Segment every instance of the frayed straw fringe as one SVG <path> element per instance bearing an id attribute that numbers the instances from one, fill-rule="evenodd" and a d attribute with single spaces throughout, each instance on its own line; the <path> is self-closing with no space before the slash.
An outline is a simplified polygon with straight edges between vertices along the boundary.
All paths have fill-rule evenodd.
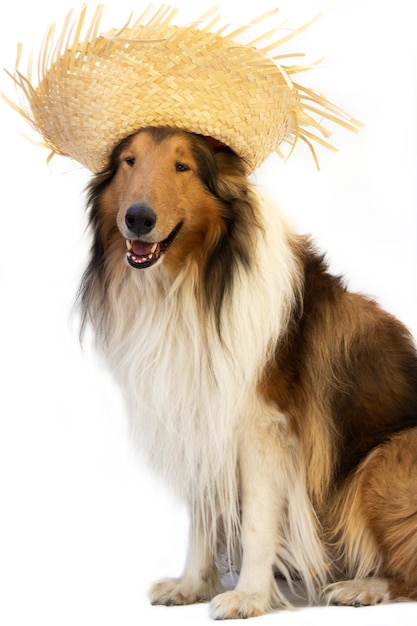
<path id="1" fill-rule="evenodd" d="M 216 6 L 191 25 L 183 28 L 173 25 L 178 10 L 165 4 L 155 10 L 149 5 L 130 27 L 132 15 L 122 28 L 99 35 L 104 6 L 98 5 L 88 24 L 86 4 L 78 14 L 68 13 L 60 33 L 52 25 L 47 32 L 38 57 L 36 77 L 33 70 L 33 54 L 30 55 L 26 75 L 19 71 L 23 47 L 19 43 L 15 72 L 9 73 L 25 102 L 19 105 L 3 95 L 7 103 L 43 136 L 44 144 L 54 153 L 72 157 L 95 172 L 103 168 L 114 145 L 128 134 L 148 125 L 170 125 L 217 138 L 237 152 L 247 163 L 250 171 L 256 168 L 274 151 L 283 156 L 279 147 L 282 142 L 290 143 L 292 152 L 299 139 L 307 143 L 318 167 L 315 144 L 336 150 L 327 140 L 332 133 L 325 125 L 326 120 L 356 133 L 362 125 L 318 93 L 293 81 L 293 76 L 308 70 L 311 66 L 283 65 L 282 61 L 303 55 L 299 52 L 275 55 L 276 49 L 309 28 L 316 18 L 276 40 L 270 41 L 284 25 L 274 26 L 247 43 L 240 43 L 239 38 L 252 32 L 255 26 L 275 16 L 277 8 L 228 33 L 229 24 L 213 30 L 221 19 Z M 127 88 L 129 79 L 139 92 L 137 100 L 124 101 L 122 90 Z M 185 51 L 195 73 L 189 76 L 178 59 Z M 211 74 L 217 73 L 224 81 L 212 95 Z M 91 101 L 96 88 L 97 102 Z M 137 73 L 132 76 L 132 64 Z M 178 72 L 178 84 L 173 83 Z"/>

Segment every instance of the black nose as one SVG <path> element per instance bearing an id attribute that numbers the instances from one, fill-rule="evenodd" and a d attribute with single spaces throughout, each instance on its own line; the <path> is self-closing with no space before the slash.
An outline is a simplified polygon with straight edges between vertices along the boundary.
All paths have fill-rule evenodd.
<path id="1" fill-rule="evenodd" d="M 125 221 L 126 225 L 130 231 L 139 237 L 142 235 L 148 234 L 154 227 L 157 220 L 157 216 L 151 207 L 146 204 L 132 204 L 126 212 Z"/>

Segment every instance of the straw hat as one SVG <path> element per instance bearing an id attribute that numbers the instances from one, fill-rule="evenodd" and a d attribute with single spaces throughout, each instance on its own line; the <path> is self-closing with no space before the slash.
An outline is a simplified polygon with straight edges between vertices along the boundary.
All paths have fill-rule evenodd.
<path id="1" fill-rule="evenodd" d="M 313 142 L 332 148 L 325 140 L 330 134 L 322 122 L 326 119 L 356 131 L 359 124 L 319 95 L 293 81 L 292 76 L 307 68 L 296 65 L 282 65 L 282 55 L 277 55 L 276 48 L 306 27 L 285 34 L 279 41 L 270 39 L 280 26 L 271 29 L 270 23 L 264 34 L 259 34 L 258 23 L 272 20 L 277 9 L 241 27 L 218 26 L 219 17 L 213 9 L 192 25 L 180 26 L 173 24 L 177 9 L 164 5 L 157 9 L 147 8 L 133 23 L 99 35 L 102 7 L 96 9 L 88 24 L 85 5 L 77 16 L 70 12 L 58 36 L 54 26 L 49 31 L 40 50 L 36 82 L 32 78 L 31 66 L 25 75 L 17 68 L 11 75 L 20 93 L 19 105 L 7 100 L 41 134 L 46 145 L 55 153 L 70 157 L 94 172 L 100 172 L 106 165 L 111 151 L 120 140 L 145 126 L 171 126 L 214 138 L 230 147 L 245 160 L 249 174 L 285 142 L 295 145 L 297 139 L 306 140 L 314 154 Z"/>

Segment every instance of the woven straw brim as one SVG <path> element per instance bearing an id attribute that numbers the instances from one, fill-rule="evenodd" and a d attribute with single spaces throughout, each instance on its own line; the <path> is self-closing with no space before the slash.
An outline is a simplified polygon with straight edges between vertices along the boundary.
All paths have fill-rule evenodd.
<path id="1" fill-rule="evenodd" d="M 308 142 L 317 141 L 331 147 L 324 139 L 330 134 L 321 121 L 326 118 L 354 130 L 360 125 L 318 95 L 292 81 L 291 76 L 304 68 L 279 65 L 273 53 L 283 40 L 264 43 L 271 31 L 249 44 L 239 43 L 239 38 L 263 18 L 270 18 L 275 11 L 229 34 L 226 26 L 212 30 L 220 16 L 209 14 L 192 26 L 180 27 L 172 23 L 177 10 L 164 6 L 155 11 L 149 8 L 130 26 L 98 35 L 101 7 L 96 10 L 82 42 L 81 33 L 85 25 L 86 7 L 74 18 L 69 15 L 57 40 L 53 28 L 47 35 L 39 55 L 37 86 L 33 86 L 31 69 L 25 76 L 17 68 L 12 78 L 24 95 L 25 105 L 15 107 L 41 135 L 52 152 L 73 158 L 95 173 L 105 168 L 112 150 L 120 140 L 142 128 L 149 126 L 171 126 L 217 139 L 231 148 L 245 160 L 249 173 L 262 164 L 285 140 L 294 143 L 299 137 Z"/>

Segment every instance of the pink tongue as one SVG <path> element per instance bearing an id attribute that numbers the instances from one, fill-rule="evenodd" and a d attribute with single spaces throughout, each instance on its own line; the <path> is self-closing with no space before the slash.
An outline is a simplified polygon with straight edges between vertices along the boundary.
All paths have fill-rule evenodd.
<path id="1" fill-rule="evenodd" d="M 142 242 L 138 240 L 136 240 L 131 242 L 132 246 L 132 250 L 135 255 L 138 256 L 146 256 L 150 254 L 151 250 L 154 245 L 153 243 Z"/>

